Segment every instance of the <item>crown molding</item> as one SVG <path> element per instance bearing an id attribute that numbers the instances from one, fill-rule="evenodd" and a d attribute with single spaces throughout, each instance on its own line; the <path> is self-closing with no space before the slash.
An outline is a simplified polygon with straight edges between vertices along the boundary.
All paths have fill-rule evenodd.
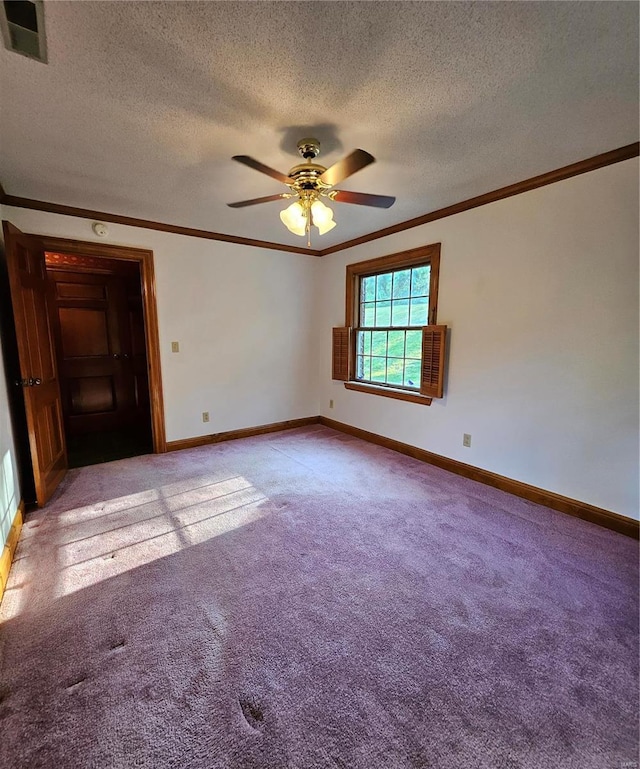
<path id="1" fill-rule="evenodd" d="M 450 216 L 563 180 L 638 156 L 640 152 L 640 143 L 636 142 L 622 147 L 498 189 L 420 216 L 321 250 L 318 255 L 323 256 L 334 253 Z"/>
<path id="2" fill-rule="evenodd" d="M 498 189 L 422 215 L 344 242 L 319 250 L 265 241 L 130 217 L 115 214 L 8 195 L 0 185 L 0 203 L 11 206 L 76 217 L 98 220 L 192 237 L 226 242 L 260 248 L 320 257 L 335 253 L 469 210 L 607 166 L 639 156 L 640 152 L 640 143 L 636 142 Z"/>
<path id="3" fill-rule="evenodd" d="M 319 256 L 319 252 L 316 250 L 245 237 L 229 235 L 221 233 L 131 217 L 105 212 L 75 207 L 9 195 L 5 193 L 0 198 L 0 203 L 9 206 L 69 216 L 102 221 L 203 239 L 220 241 L 260 248 L 313 256 Z"/>

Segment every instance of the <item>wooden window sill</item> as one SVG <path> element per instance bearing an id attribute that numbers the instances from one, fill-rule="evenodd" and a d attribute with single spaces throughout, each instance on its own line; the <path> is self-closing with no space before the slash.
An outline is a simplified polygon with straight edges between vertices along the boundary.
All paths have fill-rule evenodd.
<path id="1" fill-rule="evenodd" d="M 373 385 L 369 383 L 363 383 L 352 381 L 348 381 L 344 383 L 345 389 L 397 399 L 429 406 L 432 402 L 432 398 L 421 394 L 398 389 Z"/>

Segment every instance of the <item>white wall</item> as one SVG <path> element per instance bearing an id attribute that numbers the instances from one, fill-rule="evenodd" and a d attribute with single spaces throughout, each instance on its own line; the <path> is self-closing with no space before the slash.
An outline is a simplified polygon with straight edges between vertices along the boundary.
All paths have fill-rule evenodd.
<path id="1" fill-rule="evenodd" d="M 323 258 L 321 316 L 321 413 L 331 418 L 585 502 L 635 518 L 639 517 L 638 440 L 638 160 L 633 159 L 388 237 Z M 351 391 L 330 379 L 330 328 L 344 323 L 345 264 L 435 242 L 442 242 L 438 321 L 452 328 L 446 397 L 429 407 Z M 462 432 L 472 434 L 472 448 L 462 448 Z"/>
<path id="2" fill-rule="evenodd" d="M 15 445 L 13 435 L 8 400 L 7 386 L 3 356 L 2 340 L 0 338 L 0 554 L 8 536 L 20 499 Z M 3 235 L 0 227 L 0 248 L 2 248 Z M 0 206 L 0 221 L 2 217 L 2 210 Z"/>
<path id="3" fill-rule="evenodd" d="M 319 258 L 254 248 L 112 224 L 108 224 L 109 236 L 100 242 L 152 249 L 154 253 L 167 441 L 316 415 L 319 411 L 316 355 L 311 342 L 316 324 L 314 291 L 321 262 Z M 88 220 L 4 206 L 3 216 L 25 232 L 97 242 Z M 180 353 L 171 353 L 171 341 L 179 341 Z M 202 411 L 210 411 L 210 423 L 202 423 Z"/>

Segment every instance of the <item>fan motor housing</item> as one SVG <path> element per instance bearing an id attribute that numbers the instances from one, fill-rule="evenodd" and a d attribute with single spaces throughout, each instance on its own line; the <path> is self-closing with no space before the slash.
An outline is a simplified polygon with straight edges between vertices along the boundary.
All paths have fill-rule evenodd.
<path id="1" fill-rule="evenodd" d="M 319 177 L 326 171 L 325 167 L 317 164 L 309 163 L 305 163 L 294 166 L 289 172 L 289 177 L 293 180 L 295 188 L 306 189 L 311 189 L 322 188 L 330 186 L 322 183 Z"/>

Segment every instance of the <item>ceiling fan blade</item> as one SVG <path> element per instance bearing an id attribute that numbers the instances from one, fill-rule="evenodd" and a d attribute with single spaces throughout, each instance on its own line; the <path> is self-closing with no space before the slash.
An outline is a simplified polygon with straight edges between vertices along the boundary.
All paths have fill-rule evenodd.
<path id="1" fill-rule="evenodd" d="M 332 186 L 339 183 L 371 163 L 375 162 L 375 158 L 367 152 L 361 149 L 356 149 L 344 158 L 330 167 L 320 176 L 320 180 L 325 184 Z"/>
<path id="2" fill-rule="evenodd" d="M 235 208 L 239 208 L 253 205 L 263 203 L 279 200 L 289 197 L 288 193 L 282 193 L 263 197 L 230 203 L 226 204 L 230 207 Z"/>
<path id="3" fill-rule="evenodd" d="M 392 206 L 396 199 L 395 197 L 347 191 L 334 191 L 329 194 L 331 199 L 341 203 L 348 203 L 375 207 L 380 208 L 388 208 Z"/>
<path id="4" fill-rule="evenodd" d="M 232 156 L 232 159 L 269 176 L 285 184 L 291 184 L 291 178 L 282 173 L 263 164 L 249 156 L 243 155 Z"/>

